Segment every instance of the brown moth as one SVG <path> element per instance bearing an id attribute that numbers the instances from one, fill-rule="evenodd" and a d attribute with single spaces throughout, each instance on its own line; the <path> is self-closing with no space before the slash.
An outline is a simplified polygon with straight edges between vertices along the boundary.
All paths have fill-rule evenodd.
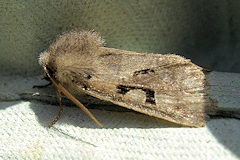
<path id="1" fill-rule="evenodd" d="M 183 125 L 196 127 L 200 127 L 205 125 L 208 112 L 212 112 L 216 111 L 217 106 L 215 101 L 210 98 L 206 91 L 209 86 L 205 78 L 202 68 L 194 64 L 189 60 L 177 55 L 171 54 L 164 55 L 160 54 L 153 54 L 139 53 L 111 48 L 104 47 L 104 41 L 95 31 L 72 31 L 58 36 L 54 43 L 44 52 L 40 54 L 39 61 L 47 75 L 57 88 L 58 92 L 58 97 L 61 108 L 58 115 L 50 125 L 51 126 L 58 120 L 62 112 L 61 93 L 63 93 L 93 119 L 98 125 L 103 126 L 90 112 L 87 108 L 75 98 L 73 92 L 82 92 L 105 101 L 109 101 L 115 104 L 152 116 Z"/>

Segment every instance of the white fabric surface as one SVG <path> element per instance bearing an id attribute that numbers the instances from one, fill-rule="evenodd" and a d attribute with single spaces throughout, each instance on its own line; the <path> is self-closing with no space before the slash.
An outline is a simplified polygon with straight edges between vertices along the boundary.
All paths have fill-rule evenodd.
<path id="1" fill-rule="evenodd" d="M 145 115 L 128 112 L 117 112 L 109 111 L 91 110 L 94 115 L 105 125 L 105 128 L 100 128 L 78 108 L 70 107 L 64 107 L 64 111 L 60 120 L 51 128 L 47 127 L 57 114 L 59 106 L 45 105 L 34 102 L 20 101 L 12 102 L 0 102 L 0 157 L 3 159 L 212 159 L 240 159 L 240 121 L 235 119 L 211 119 L 205 128 L 196 128 L 180 127 L 159 119 L 153 118 Z"/>
<path id="2" fill-rule="evenodd" d="M 48 124 L 54 119 L 57 114 L 59 109 L 59 105 L 49 105 L 56 102 L 54 86 L 42 89 L 31 89 L 34 84 L 47 84 L 38 77 L 0 76 L 0 159 L 85 159 L 152 159 L 208 159 L 213 160 L 240 159 L 240 119 L 220 118 L 211 118 L 206 127 L 200 128 L 196 128 L 182 127 L 162 120 L 138 113 L 114 110 L 115 111 L 91 109 L 91 111 L 106 127 L 100 128 L 85 114 L 78 107 L 70 107 L 73 104 L 68 104 L 64 100 L 64 105 L 69 107 L 64 107 L 64 111 L 62 116 L 58 122 L 52 128 L 48 128 Z M 239 90 L 239 74 L 222 73 L 214 72 L 210 78 L 210 84 L 213 84 L 211 95 L 215 96 L 219 103 L 219 108 L 227 109 L 239 110 L 240 105 Z M 87 102 L 86 98 L 80 100 Z"/>

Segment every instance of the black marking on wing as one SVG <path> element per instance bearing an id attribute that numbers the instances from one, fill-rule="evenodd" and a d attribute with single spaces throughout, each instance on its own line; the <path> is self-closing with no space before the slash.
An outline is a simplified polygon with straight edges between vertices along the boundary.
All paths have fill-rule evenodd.
<path id="1" fill-rule="evenodd" d="M 135 87 L 123 85 L 119 85 L 117 86 L 118 92 L 119 93 L 124 95 L 131 90 L 138 89 L 140 89 L 145 92 L 146 96 L 146 103 L 156 104 L 155 99 L 155 92 L 153 90 L 145 88 L 139 87 Z"/>
<path id="2" fill-rule="evenodd" d="M 143 89 L 143 90 L 146 94 L 146 103 L 156 104 L 155 99 L 155 92 L 153 90 L 147 89 Z"/>
<path id="3" fill-rule="evenodd" d="M 131 88 L 130 88 L 127 86 L 122 85 L 118 85 L 117 87 L 118 91 L 118 93 L 123 94 L 123 95 L 127 93 Z"/>
<path id="4" fill-rule="evenodd" d="M 142 69 L 144 70 L 135 71 L 133 74 L 133 76 L 138 76 L 140 74 L 148 74 L 156 72 L 152 69 Z"/>

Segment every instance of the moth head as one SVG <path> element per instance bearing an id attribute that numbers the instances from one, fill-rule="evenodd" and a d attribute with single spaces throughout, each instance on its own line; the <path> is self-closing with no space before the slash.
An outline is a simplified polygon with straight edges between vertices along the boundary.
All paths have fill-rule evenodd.
<path id="1" fill-rule="evenodd" d="M 84 31 L 72 30 L 74 31 L 67 32 L 59 35 L 46 51 L 42 52 L 39 57 L 39 64 L 44 68 L 45 72 L 47 72 L 61 82 L 65 82 L 66 81 L 65 77 L 70 77 L 70 79 L 74 79 L 75 75 L 86 75 L 81 73 L 85 73 L 86 67 L 94 65 L 94 57 L 97 56 L 99 48 L 104 46 L 104 41 L 96 32 L 92 31 Z"/>
<path id="2" fill-rule="evenodd" d="M 48 65 L 50 61 L 50 53 L 46 51 L 44 52 L 42 52 L 39 57 L 39 63 L 42 67 L 46 67 Z"/>
<path id="3" fill-rule="evenodd" d="M 39 57 L 39 63 L 43 68 L 47 76 L 48 77 L 50 73 L 53 74 L 54 70 L 54 69 L 51 64 L 50 53 L 46 51 L 44 52 L 42 52 Z"/>

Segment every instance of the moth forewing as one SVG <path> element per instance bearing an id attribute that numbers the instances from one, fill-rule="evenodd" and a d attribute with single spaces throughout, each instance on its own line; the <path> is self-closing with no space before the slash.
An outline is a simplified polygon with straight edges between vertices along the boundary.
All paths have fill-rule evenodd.
<path id="1" fill-rule="evenodd" d="M 206 82 L 204 73 L 202 72 L 202 68 L 194 64 L 189 60 L 177 55 L 171 54 L 166 55 L 156 54 L 148 54 L 103 47 L 103 40 L 94 32 L 82 32 L 74 31 L 61 35 L 50 47 L 50 49 L 40 56 L 40 64 L 49 68 L 52 73 L 52 79 L 58 82 L 60 86 L 74 86 L 75 90 L 83 92 L 97 98 L 108 101 L 121 106 L 152 116 L 170 121 L 176 123 L 184 125 L 198 127 L 203 126 L 206 122 L 207 110 L 216 110 L 216 103 L 210 98 L 206 92 Z M 71 100 L 81 102 L 68 96 Z M 62 92 L 68 95 L 64 88 Z"/>
<path id="2" fill-rule="evenodd" d="M 202 72 L 201 67 L 195 65 L 188 60 L 176 55 L 142 54 L 126 51 L 126 54 L 124 51 L 110 48 L 103 48 L 104 51 L 96 57 L 98 64 L 98 69 L 93 71 L 84 88 L 78 86 L 79 90 L 97 98 L 108 101 L 121 106 L 152 116 L 164 119 L 176 123 L 188 126 L 200 127 L 206 123 L 207 114 L 206 113 L 207 108 L 215 108 L 215 104 L 207 95 L 204 90 L 206 84 L 205 80 L 205 76 Z M 77 84 L 81 84 L 81 82 L 76 80 Z M 132 62 L 138 62 L 136 65 Z"/>

